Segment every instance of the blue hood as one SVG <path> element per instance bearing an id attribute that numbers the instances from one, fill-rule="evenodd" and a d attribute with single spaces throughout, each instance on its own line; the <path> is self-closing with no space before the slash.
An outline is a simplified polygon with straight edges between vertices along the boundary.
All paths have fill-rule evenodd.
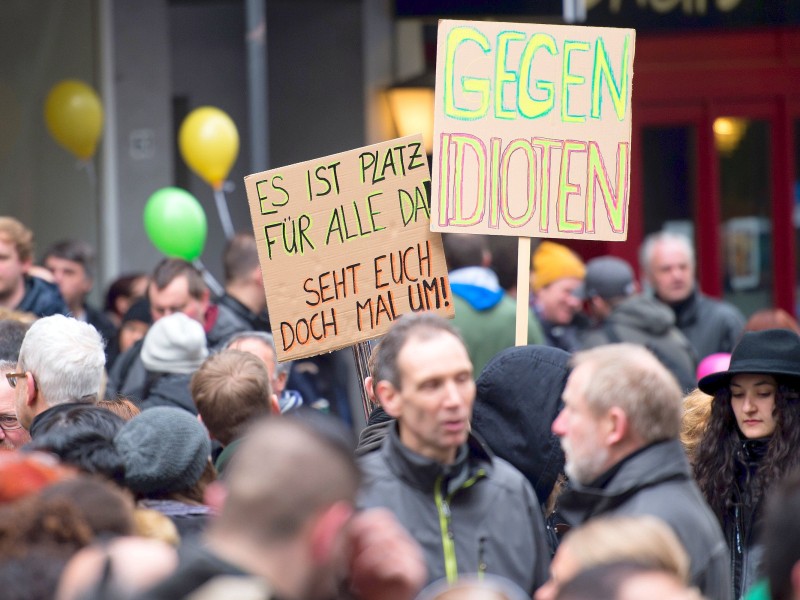
<path id="1" fill-rule="evenodd" d="M 449 274 L 449 281 L 452 292 L 466 301 L 474 310 L 483 311 L 493 308 L 501 301 L 505 293 L 499 285 L 498 279 L 494 272 L 487 268 L 481 267 L 468 267 L 454 271 Z"/>

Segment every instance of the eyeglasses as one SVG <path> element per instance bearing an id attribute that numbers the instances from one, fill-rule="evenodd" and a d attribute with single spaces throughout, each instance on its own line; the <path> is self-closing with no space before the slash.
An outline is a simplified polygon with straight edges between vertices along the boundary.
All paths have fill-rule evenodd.
<path id="1" fill-rule="evenodd" d="M 26 372 L 22 372 L 20 373 L 8 373 L 5 375 L 8 382 L 11 388 L 16 388 L 17 382 L 17 378 L 23 378 L 26 376 Z"/>
<path id="2" fill-rule="evenodd" d="M 16 430 L 22 428 L 22 424 L 20 423 L 15 415 L 0 415 L 0 427 L 3 431 L 7 431 Z"/>

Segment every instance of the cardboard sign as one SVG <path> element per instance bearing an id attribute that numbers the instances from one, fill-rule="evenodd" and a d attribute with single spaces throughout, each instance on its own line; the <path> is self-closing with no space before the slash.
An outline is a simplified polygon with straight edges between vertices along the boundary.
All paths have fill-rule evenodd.
<path id="1" fill-rule="evenodd" d="M 431 229 L 435 230 L 532 237 L 573 238 L 620 241 L 626 240 L 631 150 L 631 100 L 635 31 L 628 29 L 441 20 L 438 35 Z"/>
<path id="2" fill-rule="evenodd" d="M 454 313 L 440 235 L 429 231 L 429 199 L 426 187 L 430 182 L 428 164 L 419 134 L 245 177 L 245 183 L 257 243 L 273 332 L 280 361 L 302 358 L 338 349 L 383 335 L 397 317 L 405 313 L 432 310 L 452 319 Z"/>

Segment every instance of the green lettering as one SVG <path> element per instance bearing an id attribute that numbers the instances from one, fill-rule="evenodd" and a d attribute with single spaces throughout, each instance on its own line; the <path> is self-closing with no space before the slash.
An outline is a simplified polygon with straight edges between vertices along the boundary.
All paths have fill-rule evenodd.
<path id="1" fill-rule="evenodd" d="M 537 118 L 547 114 L 553 109 L 555 101 L 555 86 L 552 81 L 544 80 L 537 80 L 535 84 L 536 91 L 545 92 L 545 99 L 536 99 L 530 95 L 530 86 L 532 62 L 537 49 L 544 48 L 550 55 L 555 56 L 558 52 L 554 38 L 548 34 L 538 33 L 533 35 L 526 45 L 521 58 L 520 65 L 518 96 L 518 110 L 520 114 L 529 119 Z"/>
<path id="2" fill-rule="evenodd" d="M 630 53 L 629 42 L 630 36 L 626 34 L 623 46 L 622 62 L 619 73 L 619 84 L 612 71 L 608 55 L 602 37 L 598 37 L 595 46 L 595 53 L 592 81 L 591 118 L 601 119 L 602 97 L 602 81 L 605 80 L 617 117 L 621 122 L 626 117 L 629 94 L 630 79 L 629 75 Z"/>
<path id="3" fill-rule="evenodd" d="M 455 56 L 459 46 L 464 42 L 476 42 L 485 55 L 490 51 L 488 40 L 484 34 L 473 27 L 454 27 L 447 35 L 446 43 L 444 73 L 444 96 L 445 114 L 452 118 L 463 120 L 477 120 L 486 115 L 489 106 L 490 92 L 490 79 L 467 76 L 462 76 L 461 81 L 462 90 L 466 93 L 477 93 L 480 97 L 480 102 L 478 108 L 470 109 L 457 106 L 455 99 Z"/>
<path id="4" fill-rule="evenodd" d="M 585 78 L 581 75 L 576 75 L 571 72 L 571 56 L 573 52 L 585 52 L 589 50 L 590 46 L 588 42 L 572 41 L 564 41 L 562 72 L 561 117 L 563 122 L 571 122 L 578 123 L 585 122 L 585 115 L 574 115 L 569 112 L 569 102 L 570 86 L 579 85 L 585 83 Z"/>
<path id="5" fill-rule="evenodd" d="M 515 118 L 516 113 L 504 107 L 504 90 L 507 85 L 518 81 L 518 76 L 517 72 L 506 68 L 506 61 L 508 50 L 508 44 L 513 41 L 521 41 L 525 39 L 525 35 L 521 32 L 505 31 L 499 34 L 497 40 L 495 72 L 495 85 L 494 116 L 499 119 L 505 119 L 510 120 Z"/>

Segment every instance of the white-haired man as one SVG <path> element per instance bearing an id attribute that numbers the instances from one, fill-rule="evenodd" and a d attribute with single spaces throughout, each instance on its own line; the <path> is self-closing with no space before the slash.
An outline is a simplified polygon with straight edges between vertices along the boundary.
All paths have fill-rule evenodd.
<path id="1" fill-rule="evenodd" d="M 689 340 L 693 346 L 698 360 L 715 353 L 732 351 L 743 332 L 745 320 L 740 311 L 733 305 L 707 296 L 700 291 L 695 281 L 695 254 L 691 243 L 687 237 L 671 232 L 662 231 L 648 236 L 640 249 L 640 264 L 643 274 L 654 296 L 672 309 L 675 314 L 676 325 Z"/>
<path id="2" fill-rule="evenodd" d="M 24 428 L 30 432 L 34 427 L 36 417 L 52 406 L 69 402 L 96 402 L 100 396 L 104 375 L 105 358 L 102 338 L 96 329 L 90 325 L 62 315 L 54 315 L 37 320 L 28 330 L 22 343 L 15 373 L 6 374 L 7 381 L 16 392 L 15 403 L 17 417 Z"/>

